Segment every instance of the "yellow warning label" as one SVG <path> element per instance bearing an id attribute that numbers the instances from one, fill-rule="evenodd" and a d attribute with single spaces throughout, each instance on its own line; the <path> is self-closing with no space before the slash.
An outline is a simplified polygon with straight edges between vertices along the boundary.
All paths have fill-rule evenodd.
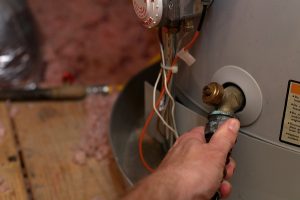
<path id="1" fill-rule="evenodd" d="M 294 145 L 300 146 L 300 83 L 296 82 L 290 81 L 287 96 L 283 121 L 282 123 L 281 134 L 280 140 Z"/>

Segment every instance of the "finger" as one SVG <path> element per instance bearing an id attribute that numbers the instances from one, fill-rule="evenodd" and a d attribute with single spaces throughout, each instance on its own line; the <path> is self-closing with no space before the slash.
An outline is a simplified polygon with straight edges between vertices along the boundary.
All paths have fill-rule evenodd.
<path id="1" fill-rule="evenodd" d="M 227 153 L 231 150 L 235 143 L 240 125 L 239 121 L 236 119 L 229 119 L 220 126 L 216 132 L 212 137 L 210 141 L 210 144 L 217 146 L 220 151 L 227 155 Z"/>
<path id="2" fill-rule="evenodd" d="M 191 139 L 195 139 L 201 142 L 201 143 L 205 143 L 204 132 L 204 127 L 197 127 L 179 137 L 173 146 L 174 147 L 178 145 L 178 144 L 188 140 Z"/>
<path id="3" fill-rule="evenodd" d="M 221 184 L 219 191 L 220 191 L 221 197 L 223 199 L 225 199 L 229 197 L 232 189 L 232 186 L 228 181 L 224 180 Z"/>
<path id="4" fill-rule="evenodd" d="M 236 162 L 231 158 L 230 157 L 230 162 L 226 165 L 225 170 L 226 168 L 226 176 L 223 178 L 227 180 L 231 179 L 234 173 L 234 171 L 236 167 Z"/>

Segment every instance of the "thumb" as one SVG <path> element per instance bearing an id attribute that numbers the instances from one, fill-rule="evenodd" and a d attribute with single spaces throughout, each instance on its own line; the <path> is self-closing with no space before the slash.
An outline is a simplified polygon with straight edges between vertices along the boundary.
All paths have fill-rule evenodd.
<path id="1" fill-rule="evenodd" d="M 240 125 L 239 121 L 236 119 L 230 119 L 221 125 L 212 137 L 209 143 L 216 146 L 223 152 L 226 154 L 232 149 L 234 145 L 237 138 L 238 133 Z"/>

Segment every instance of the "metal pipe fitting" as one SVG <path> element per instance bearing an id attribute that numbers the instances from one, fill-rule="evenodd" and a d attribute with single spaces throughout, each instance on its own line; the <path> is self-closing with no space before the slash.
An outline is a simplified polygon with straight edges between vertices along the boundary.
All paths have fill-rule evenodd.
<path id="1" fill-rule="evenodd" d="M 202 95 L 203 102 L 209 105 L 214 106 L 218 106 L 222 101 L 224 94 L 224 90 L 223 86 L 222 86 L 215 82 L 213 82 L 203 88 Z"/>
<path id="2" fill-rule="evenodd" d="M 225 88 L 221 85 L 215 82 L 212 82 L 203 88 L 202 96 L 203 102 L 209 105 L 214 106 L 215 106 L 217 110 L 228 113 L 234 113 L 241 109 L 244 104 L 245 101 L 243 93 L 237 86 L 231 85 Z"/>
<path id="3" fill-rule="evenodd" d="M 203 88 L 203 102 L 209 105 L 213 105 L 216 109 L 210 113 L 209 112 L 208 118 L 208 122 L 205 128 L 205 137 L 208 142 L 212 136 L 221 124 L 230 118 L 236 118 L 235 113 L 242 109 L 245 103 L 245 99 L 242 91 L 236 85 L 231 85 L 225 88 L 221 85 L 217 83 L 213 82 Z"/>
<path id="4" fill-rule="evenodd" d="M 223 97 L 221 103 L 218 108 L 218 110 L 225 112 L 235 113 L 241 109 L 244 105 L 245 100 L 244 97 L 243 92 L 238 87 L 234 86 L 229 86 L 225 88 L 224 91 Z"/>

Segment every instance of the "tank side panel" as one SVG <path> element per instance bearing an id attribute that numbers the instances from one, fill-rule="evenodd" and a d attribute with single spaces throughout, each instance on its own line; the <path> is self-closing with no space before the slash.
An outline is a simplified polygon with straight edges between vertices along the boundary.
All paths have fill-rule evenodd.
<path id="1" fill-rule="evenodd" d="M 250 126 L 242 128 L 244 131 L 253 136 L 294 150 L 299 152 L 299 148 L 286 144 L 281 143 L 279 139 L 281 124 L 285 103 L 286 92 L 289 79 L 300 80 L 300 44 L 300 14 L 299 9 L 300 5 L 300 1 L 296 0 L 281 1 L 279 0 L 267 0 L 263 1 L 257 0 L 216 0 L 209 11 L 200 39 L 195 46 L 194 51 L 197 61 L 193 66 L 189 67 L 182 66 L 178 75 L 177 84 L 178 89 L 187 97 L 201 108 L 207 108 L 202 104 L 201 95 L 201 90 L 205 84 L 209 83 L 214 73 L 223 66 L 230 65 L 234 65 L 242 68 L 251 74 L 260 86 L 263 96 L 263 110 L 258 120 Z"/>

